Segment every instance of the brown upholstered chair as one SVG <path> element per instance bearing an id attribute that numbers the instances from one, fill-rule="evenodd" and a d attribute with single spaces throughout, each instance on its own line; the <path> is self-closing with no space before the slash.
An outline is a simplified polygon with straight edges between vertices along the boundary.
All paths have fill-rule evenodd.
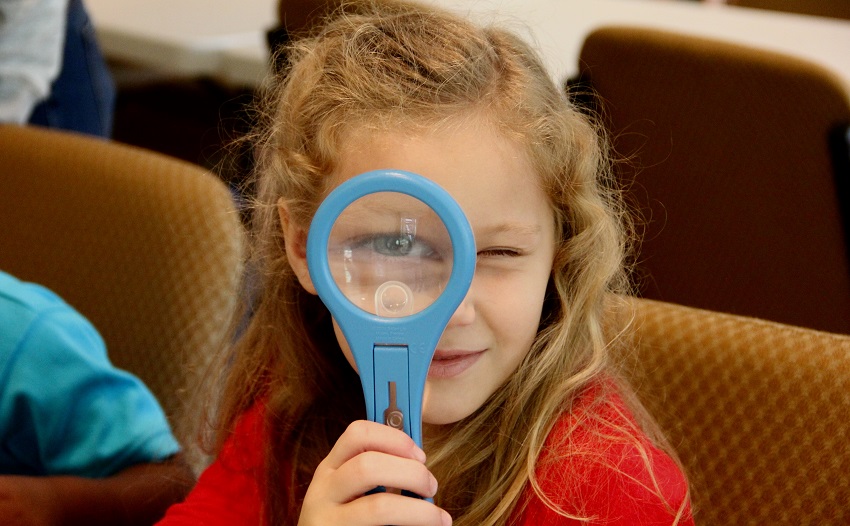
<path id="1" fill-rule="evenodd" d="M 596 92 L 617 153 L 629 161 L 617 165 L 631 202 L 646 220 L 636 279 L 641 296 L 675 303 L 750 316 L 839 333 L 850 333 L 850 253 L 847 243 L 850 226 L 850 159 L 847 152 L 847 127 L 850 122 L 850 101 L 845 84 L 828 71 L 802 60 L 728 43 L 647 29 L 608 26 L 588 35 L 579 58 L 583 82 Z"/>
<path id="2" fill-rule="evenodd" d="M 637 371 L 634 382 L 643 401 L 668 433 L 691 477 L 696 523 L 701 526 L 752 525 L 850 525 L 850 337 L 642 299 L 636 301 Z"/>
<path id="3" fill-rule="evenodd" d="M 837 18 L 850 19 L 850 3 L 846 0 L 727 0 L 726 3 L 743 7 L 747 7 L 802 14 Z"/>
<path id="4" fill-rule="evenodd" d="M 220 180 L 196 166 L 152 152 L 87 136 L 30 127 L 0 125 L 0 268 L 24 280 L 40 283 L 54 290 L 91 320 L 103 335 L 112 363 L 139 376 L 158 397 L 179 437 L 185 440 L 189 426 L 183 418 L 185 389 L 207 363 L 221 341 L 237 301 L 242 265 L 243 231 L 228 189 Z"/>

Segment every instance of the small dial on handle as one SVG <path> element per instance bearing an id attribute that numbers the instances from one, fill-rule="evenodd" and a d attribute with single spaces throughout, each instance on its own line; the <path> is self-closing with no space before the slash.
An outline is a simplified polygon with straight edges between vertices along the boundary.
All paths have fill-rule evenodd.
<path id="1" fill-rule="evenodd" d="M 389 398 L 389 404 L 383 415 L 385 425 L 404 431 L 404 416 L 397 404 L 396 382 L 388 382 Z"/>

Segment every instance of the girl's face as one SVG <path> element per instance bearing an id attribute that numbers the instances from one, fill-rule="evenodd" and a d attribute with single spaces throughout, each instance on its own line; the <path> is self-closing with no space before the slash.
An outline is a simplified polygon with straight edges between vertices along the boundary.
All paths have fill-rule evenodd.
<path id="1" fill-rule="evenodd" d="M 425 134 L 353 133 L 344 140 L 340 165 L 333 175 L 336 185 L 366 171 L 381 169 L 398 169 L 417 173 L 439 184 L 459 203 L 473 228 L 478 257 L 474 278 L 468 294 L 447 325 L 434 356 L 426 385 L 423 420 L 427 424 L 451 424 L 472 414 L 505 382 L 528 352 L 536 335 L 555 250 L 554 216 L 549 202 L 522 148 L 498 134 L 487 121 L 473 121 Z M 289 258 L 303 286 L 315 294 L 301 251 L 288 249 Z M 288 222 L 283 210 L 283 222 L 288 248 L 292 239 L 303 239 L 305 235 Z M 336 322 L 336 336 L 349 362 L 354 366 L 353 356 Z"/>

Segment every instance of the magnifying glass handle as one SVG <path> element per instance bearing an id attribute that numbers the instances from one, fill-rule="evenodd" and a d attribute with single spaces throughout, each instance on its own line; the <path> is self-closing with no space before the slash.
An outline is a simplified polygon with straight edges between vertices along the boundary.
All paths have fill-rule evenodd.
<path id="1" fill-rule="evenodd" d="M 373 349 L 374 357 L 374 410 L 375 420 L 389 426 L 403 431 L 413 438 L 417 445 L 421 447 L 421 436 L 412 436 L 411 431 L 411 422 L 415 419 L 421 419 L 422 393 L 410 393 L 409 364 L 410 357 L 408 346 L 398 345 L 375 345 Z M 401 491 L 402 495 L 419 498 L 423 498 L 411 492 Z M 372 491 L 387 491 L 384 487 Z"/>
<path id="2" fill-rule="evenodd" d="M 338 323 L 354 357 L 361 380 L 368 419 L 402 429 L 422 449 L 422 398 L 433 353 L 450 318 L 467 293 L 475 270 L 476 252 L 472 230 L 461 208 L 448 193 L 434 182 L 414 173 L 395 170 L 378 170 L 361 174 L 342 183 L 327 196 L 316 211 L 309 230 L 307 244 L 308 269 L 318 294 Z M 426 278 L 418 287 L 407 282 L 407 272 L 382 274 L 366 255 L 372 254 L 380 264 L 402 263 L 425 254 Z M 403 200 L 380 198 L 375 226 L 364 220 L 362 214 L 374 209 L 355 203 L 362 198 L 384 192 L 402 194 Z M 433 214 L 442 222 L 443 230 L 438 229 L 433 240 L 421 230 L 433 222 Z M 440 285 L 427 290 L 441 291 L 435 298 L 414 293 L 432 282 Z M 384 213 L 400 220 L 388 231 Z M 358 269 L 366 272 L 364 281 L 356 281 L 351 277 Z M 352 298 L 343 293 L 340 283 L 357 292 Z M 329 259 L 332 252 L 334 259 L 333 269 Z"/>
<path id="3" fill-rule="evenodd" d="M 408 367 L 409 363 L 408 346 L 375 345 L 373 349 L 374 355 L 374 370 L 375 378 L 374 387 L 375 419 L 389 426 L 403 431 L 411 436 L 411 398 Z"/>

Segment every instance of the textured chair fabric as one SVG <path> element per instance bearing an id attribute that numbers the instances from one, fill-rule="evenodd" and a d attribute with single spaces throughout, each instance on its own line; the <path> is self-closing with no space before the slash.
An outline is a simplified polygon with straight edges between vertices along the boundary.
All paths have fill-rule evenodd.
<path id="1" fill-rule="evenodd" d="M 771 322 L 643 299 L 635 300 L 637 348 L 635 381 L 639 396 L 669 435 L 692 480 L 696 523 L 702 526 L 725 525 L 831 525 L 850 524 L 850 336 L 815 331 Z"/>
<path id="2" fill-rule="evenodd" d="M 189 432 L 185 405 L 186 391 L 218 349 L 237 303 L 242 270 L 243 231 L 228 189 L 220 180 L 198 167 L 156 153 L 87 136 L 32 127 L 0 126 L 0 268 L 16 276 L 51 288 L 92 321 L 104 337 L 112 363 L 139 376 L 154 392 L 168 415 L 179 438 L 186 440 Z"/>
<path id="3" fill-rule="evenodd" d="M 844 83 L 822 68 L 794 58 L 717 41 L 646 29 L 608 26 L 588 35 L 580 56 L 581 79 L 595 92 L 617 154 L 627 160 L 616 167 L 627 189 L 627 198 L 642 217 L 642 239 L 636 282 L 643 297 L 841 333 L 850 333 L 850 250 L 847 243 L 850 226 L 850 158 L 847 151 L 847 127 L 850 122 L 850 100 Z"/>

